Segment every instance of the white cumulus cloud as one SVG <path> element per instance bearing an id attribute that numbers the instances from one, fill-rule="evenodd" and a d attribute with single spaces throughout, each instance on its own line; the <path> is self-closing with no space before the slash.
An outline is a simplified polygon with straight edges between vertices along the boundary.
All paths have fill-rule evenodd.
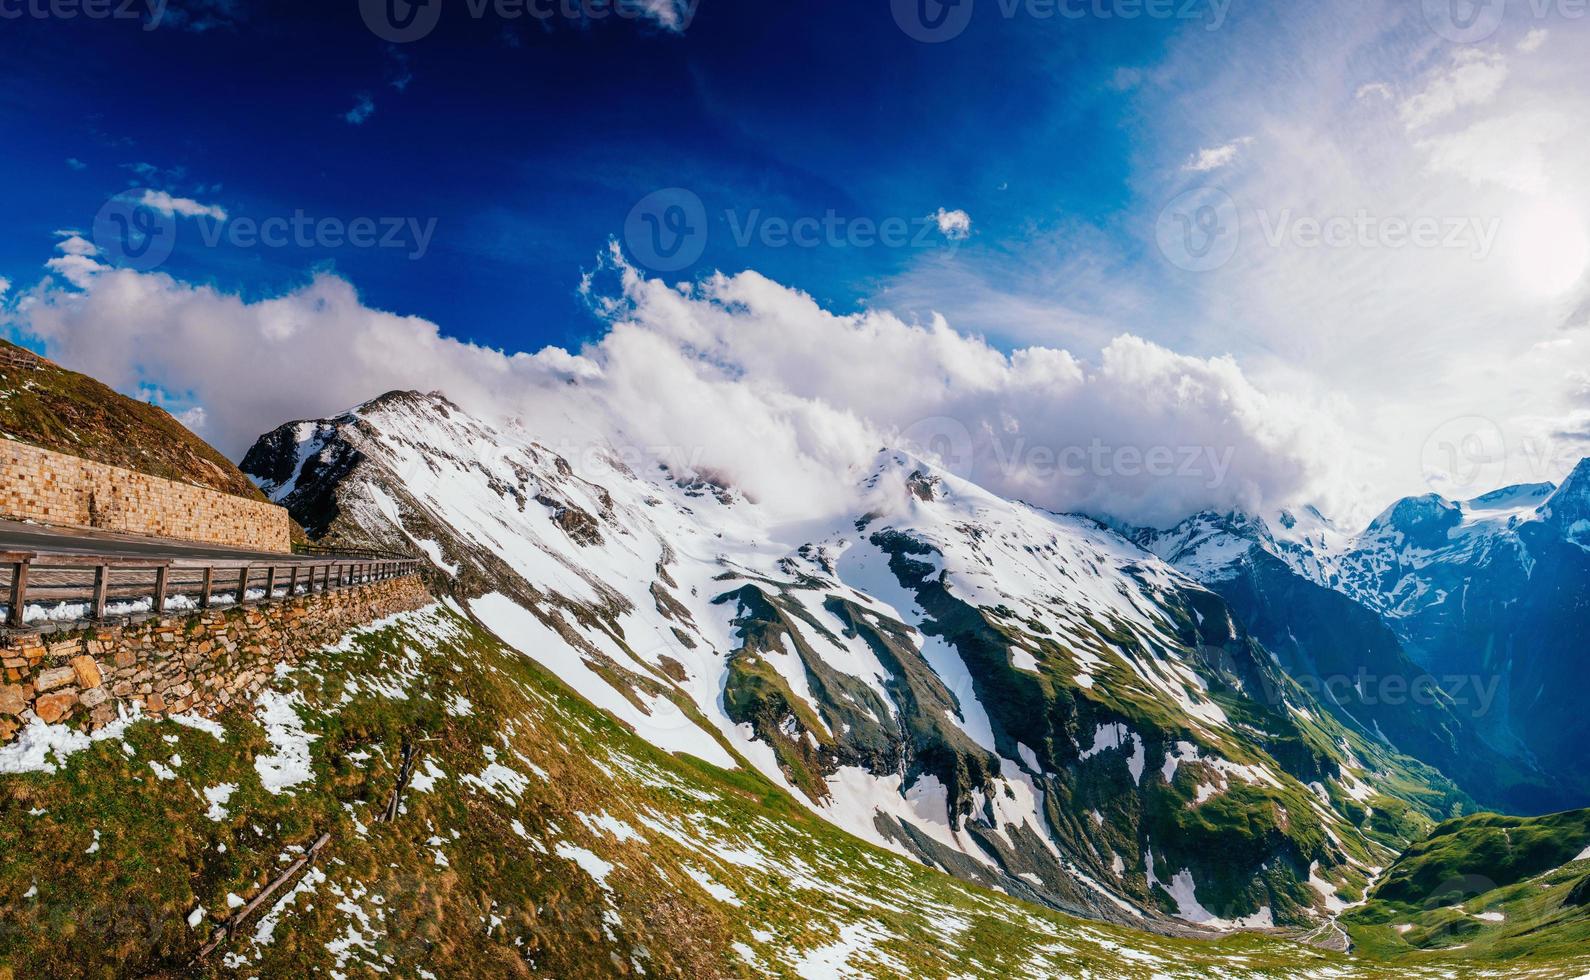
<path id="1" fill-rule="evenodd" d="M 329 415 L 393 388 L 440 389 L 471 411 L 529 419 L 534 435 L 575 460 L 590 445 L 609 445 L 723 478 L 779 514 L 824 517 L 856 503 L 857 482 L 881 446 L 899 446 L 938 456 L 953 471 L 996 492 L 1057 510 L 1080 510 L 1136 522 L 1169 523 L 1198 508 L 1258 508 L 1281 504 L 1311 490 L 1333 448 L 1330 421 L 1312 407 L 1255 387 L 1232 359 L 1188 357 L 1127 334 L 1083 355 L 1035 345 L 1005 353 L 937 318 L 918 324 L 881 311 L 836 316 L 802 293 L 750 271 L 678 286 L 642 276 L 613 251 L 586 288 L 608 328 L 602 338 L 580 350 L 509 354 L 449 339 L 433 322 L 367 308 L 349 283 L 329 273 L 277 298 L 253 301 L 160 274 L 103 268 L 76 288 L 47 283 L 33 292 L 22 327 L 63 362 L 128 391 L 144 384 L 191 393 L 206 435 L 236 458 L 259 433 L 291 419 Z"/>
<path id="2" fill-rule="evenodd" d="M 931 216 L 935 221 L 940 232 L 948 239 L 956 242 L 970 237 L 972 221 L 968 213 L 963 210 L 948 210 L 941 207 Z"/>
<path id="3" fill-rule="evenodd" d="M 203 204 L 190 198 L 176 197 L 164 191 L 145 189 L 138 203 L 170 215 L 179 215 L 183 217 L 209 217 L 218 221 L 226 221 L 227 213 L 221 206 Z"/>

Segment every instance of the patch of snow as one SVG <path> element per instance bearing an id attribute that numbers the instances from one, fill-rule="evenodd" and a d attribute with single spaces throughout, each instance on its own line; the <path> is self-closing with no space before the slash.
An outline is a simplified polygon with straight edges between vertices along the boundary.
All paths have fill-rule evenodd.
<path id="1" fill-rule="evenodd" d="M 1319 862 L 1314 860 L 1309 867 L 1308 885 L 1320 895 L 1328 912 L 1334 914 L 1342 911 L 1349 907 L 1347 902 L 1339 897 L 1336 886 L 1329 881 L 1318 876 Z"/>
<path id="2" fill-rule="evenodd" d="M 306 733 L 294 706 L 304 703 L 297 693 L 286 695 L 267 689 L 260 694 L 258 704 L 262 710 L 260 717 L 273 753 L 256 757 L 254 765 L 266 790 L 274 795 L 313 778 L 310 744 L 316 737 Z"/>
<path id="3" fill-rule="evenodd" d="M 212 787 L 206 788 L 202 793 L 209 804 L 209 808 L 206 815 L 212 821 L 219 822 L 227 818 L 228 812 L 225 807 L 233 793 L 238 789 L 237 784 L 225 783 Z"/>
<path id="4" fill-rule="evenodd" d="M 53 774 L 73 754 L 84 750 L 97 742 L 121 738 L 132 724 L 142 719 L 141 708 L 135 705 L 130 711 L 124 710 L 117 720 L 90 734 L 84 734 L 66 725 L 49 725 L 36 720 L 20 731 L 12 742 L 0 748 L 0 773 L 44 772 Z"/>
<path id="5" fill-rule="evenodd" d="M 197 715 L 188 713 L 165 715 L 165 720 L 175 724 L 207 733 L 219 741 L 225 741 L 225 732 L 220 724 L 210 719 Z"/>
<path id="6" fill-rule="evenodd" d="M 506 596 L 493 593 L 470 601 L 470 610 L 491 630 L 510 644 L 555 673 L 584 697 L 636 729 L 643 738 L 666 751 L 686 752 L 724 769 L 738 768 L 736 762 L 714 738 L 676 710 L 655 718 L 640 710 L 586 664 L 582 656 L 560 635 Z"/>
<path id="7" fill-rule="evenodd" d="M 633 827 L 623 821 L 611 816 L 604 811 L 594 816 L 581 812 L 576 813 L 577 818 L 594 832 L 604 831 L 614 837 L 621 843 L 644 839 Z"/>
<path id="8" fill-rule="evenodd" d="M 739 908 L 743 903 L 733 891 L 719 883 L 709 875 L 704 872 L 686 865 L 681 869 L 705 891 L 716 900 Z"/>
<path id="9" fill-rule="evenodd" d="M 433 788 L 436 781 L 447 777 L 446 772 L 435 765 L 431 759 L 427 758 L 423 760 L 423 771 L 416 770 L 411 773 L 410 786 L 415 790 L 421 792 L 430 792 Z"/>
<path id="10" fill-rule="evenodd" d="M 573 862 L 583 870 L 605 891 L 612 891 L 606 880 L 616 866 L 602 859 L 587 849 L 565 842 L 560 842 L 553 848 L 557 855 Z"/>

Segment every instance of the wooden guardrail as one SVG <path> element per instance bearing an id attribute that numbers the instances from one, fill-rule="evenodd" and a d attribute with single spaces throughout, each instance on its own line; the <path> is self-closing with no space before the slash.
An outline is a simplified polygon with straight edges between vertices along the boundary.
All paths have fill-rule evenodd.
<path id="1" fill-rule="evenodd" d="M 341 547 L 321 545 L 312 543 L 294 543 L 291 548 L 293 554 L 299 556 L 324 557 L 333 557 L 345 559 L 392 560 L 404 561 L 413 559 L 412 553 L 406 554 L 361 547 Z"/>
<path id="2" fill-rule="evenodd" d="M 120 556 L 0 552 L 0 569 L 4 574 L 0 595 L 6 604 L 3 626 L 15 629 L 29 625 L 26 612 L 29 603 L 47 609 L 43 621 L 52 625 L 147 612 L 158 614 L 174 609 L 204 609 L 334 591 L 411 574 L 420 566 L 417 559 L 370 560 L 347 556 L 323 560 L 252 561 L 139 559 Z"/>

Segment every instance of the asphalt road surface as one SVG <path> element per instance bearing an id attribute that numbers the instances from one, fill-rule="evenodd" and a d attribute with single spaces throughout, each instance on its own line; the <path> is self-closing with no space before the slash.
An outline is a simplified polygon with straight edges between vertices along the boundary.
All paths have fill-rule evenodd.
<path id="1" fill-rule="evenodd" d="M 57 528 L 0 519 L 0 551 L 38 552 L 42 558 L 48 554 L 97 555 L 118 558 L 157 558 L 181 561 L 248 560 L 268 561 L 277 564 L 326 562 L 330 556 L 305 556 L 274 552 L 256 551 L 184 541 L 103 531 Z"/>

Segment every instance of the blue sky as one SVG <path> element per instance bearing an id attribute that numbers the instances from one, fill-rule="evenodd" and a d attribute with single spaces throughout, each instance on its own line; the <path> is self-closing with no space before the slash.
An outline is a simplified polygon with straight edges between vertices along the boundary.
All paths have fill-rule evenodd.
<path id="1" fill-rule="evenodd" d="M 519 378 L 516 352 L 588 355 L 602 368 L 625 272 L 706 295 L 715 272 L 767 279 L 761 301 L 808 318 L 788 329 L 818 339 L 833 315 L 852 330 L 885 313 L 929 336 L 938 319 L 1018 366 L 1024 352 L 1066 351 L 1084 385 L 1105 386 L 1119 338 L 1139 339 L 1264 396 L 1244 415 L 1245 394 L 1216 393 L 1232 425 L 1273 451 L 1227 503 L 1307 495 L 1353 512 L 1400 492 L 1481 492 L 1502 481 L 1558 478 L 1584 452 L 1590 430 L 1590 289 L 1589 85 L 1585 21 L 1565 5 L 1419 0 L 1304 5 L 1246 0 L 914 0 L 812 3 L 633 0 L 624 17 L 580 18 L 540 0 L 531 19 L 516 0 L 392 8 L 437 18 L 434 29 L 394 39 L 384 0 L 269 6 L 249 0 L 173 0 L 138 19 L 49 16 L 69 0 L 0 3 L 0 184 L 8 219 L 0 239 L 0 312 L 8 333 L 128 390 L 152 394 L 231 454 L 283 418 L 342 409 L 384 385 L 426 386 L 469 373 Z M 169 233 L 170 254 L 131 264 L 103 240 L 129 214 Z M 271 359 L 284 367 L 214 384 L 219 360 Z M 727 336 L 712 355 L 732 377 L 752 360 Z M 317 335 L 321 358 L 292 349 L 327 310 L 346 312 Z M 768 376 L 767 391 L 806 391 L 808 379 Z M 1167 410 L 1158 439 L 1175 441 L 1186 420 Z M 332 385 L 321 367 L 356 336 Z M 233 344 L 201 355 L 203 326 Z M 1147 440 L 1148 421 L 1126 419 L 1126 439 Z M 711 319 L 722 298 L 680 316 Z M 504 353 L 488 363 L 469 344 Z M 422 344 L 409 352 L 388 329 Z"/>
<path id="2" fill-rule="evenodd" d="M 712 219 L 701 260 L 680 273 L 755 268 L 844 310 L 855 307 L 946 240 L 938 234 L 897 247 L 769 247 L 758 234 L 743 246 L 734 233 L 754 216 L 914 222 L 943 207 L 975 215 L 975 234 L 960 250 L 1010 247 L 1036 231 L 1069 221 L 1108 222 L 1131 202 L 1130 176 L 1146 152 L 1132 94 L 1115 83 L 1121 66 L 1155 63 L 1171 36 L 1198 23 L 1005 20 L 992 10 L 951 43 L 925 46 L 905 36 L 884 4 L 703 3 L 684 35 L 647 21 L 547 22 L 445 16 L 434 34 L 409 44 L 387 44 L 368 31 L 354 3 L 315 4 L 315 13 L 267 14 L 244 5 L 203 31 L 122 21 L 16 21 L 4 24 L 0 118 L 9 149 L 0 163 L 11 216 L 0 249 L 0 272 L 18 284 L 36 278 L 58 228 L 87 226 L 107 197 L 130 187 L 148 187 L 224 208 L 230 216 L 401 217 L 436 225 L 428 251 L 416 260 L 411 249 L 209 247 L 198 229 L 184 225 L 164 272 L 257 296 L 282 291 L 323 265 L 349 276 L 372 305 L 433 318 L 457 335 L 512 350 L 575 341 L 596 329 L 576 297 L 577 282 L 638 200 L 657 188 L 682 186 L 701 196 Z M 348 118 L 363 97 L 374 107 L 357 125 Z"/>

